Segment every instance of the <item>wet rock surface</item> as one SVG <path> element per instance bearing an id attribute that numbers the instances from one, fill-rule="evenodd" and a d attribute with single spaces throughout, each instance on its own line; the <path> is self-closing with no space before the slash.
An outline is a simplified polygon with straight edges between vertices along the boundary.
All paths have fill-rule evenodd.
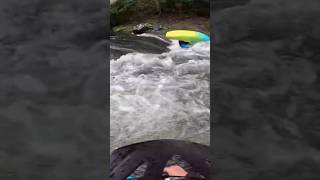
<path id="1" fill-rule="evenodd" d="M 153 28 L 154 27 L 150 24 L 146 23 L 142 24 L 143 23 L 139 24 L 133 27 L 133 31 L 131 31 L 135 34 L 140 34 L 145 33 L 152 30 Z"/>
<path id="2" fill-rule="evenodd" d="M 230 180 L 235 179 L 241 180 L 256 179 L 280 179 L 284 180 L 315 179 L 320 178 L 320 157 L 319 132 L 320 124 L 318 120 L 320 116 L 319 109 L 320 102 L 319 85 L 319 78 L 320 66 L 318 60 L 320 56 L 319 51 L 319 39 L 317 34 L 319 27 L 319 23 L 311 23 L 319 14 L 320 5 L 318 1 L 310 0 L 306 2 L 281 0 L 273 1 L 256 0 L 247 5 L 230 8 L 216 12 L 215 21 L 213 25 L 215 33 L 216 44 L 213 49 L 214 61 L 214 69 L 213 102 L 215 111 L 214 120 L 211 125 L 213 130 L 213 139 L 212 144 L 216 161 L 216 179 Z"/>
<path id="3" fill-rule="evenodd" d="M 119 58 L 123 55 L 134 52 L 147 53 L 152 53 L 159 54 L 168 51 L 168 46 L 170 42 L 162 37 L 157 38 L 151 37 L 136 36 L 124 34 L 119 34 L 116 36 L 111 36 L 110 47 L 111 52 L 110 55 L 110 60 Z"/>
<path id="4" fill-rule="evenodd" d="M 37 0 L 23 2 L 14 0 L 6 3 L 1 1 L 0 56 L 1 60 L 0 73 L 0 179 L 66 179 L 70 180 L 105 179 L 106 175 L 105 158 L 108 152 L 107 143 L 106 101 L 107 79 L 106 69 L 107 62 L 105 36 L 106 25 L 105 20 L 105 2 L 96 0 L 89 3 L 85 1 L 49 1 L 45 3 Z"/>

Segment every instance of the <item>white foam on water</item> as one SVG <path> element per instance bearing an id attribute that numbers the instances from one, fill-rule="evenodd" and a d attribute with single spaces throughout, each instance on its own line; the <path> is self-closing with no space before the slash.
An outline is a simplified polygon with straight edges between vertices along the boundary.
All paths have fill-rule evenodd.
<path id="1" fill-rule="evenodd" d="M 177 41 L 174 41 L 170 47 L 170 51 L 160 54 L 130 53 L 122 56 L 118 59 L 111 60 L 110 65 L 110 77 L 111 81 L 110 92 L 110 109 L 111 149 L 141 141 L 160 139 L 169 139 L 192 140 L 200 143 L 209 144 L 210 140 L 209 136 L 210 132 L 210 91 L 209 87 L 210 75 L 210 43 L 197 43 L 193 47 L 186 49 L 180 48 Z"/>

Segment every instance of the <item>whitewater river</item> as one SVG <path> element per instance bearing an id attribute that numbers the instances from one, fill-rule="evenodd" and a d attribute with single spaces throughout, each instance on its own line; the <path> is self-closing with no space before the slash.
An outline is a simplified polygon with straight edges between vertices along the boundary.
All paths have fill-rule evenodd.
<path id="1" fill-rule="evenodd" d="M 110 45 L 111 51 L 110 74 L 110 108 L 111 150 L 126 145 L 147 140 L 166 139 L 172 139 L 187 140 L 204 144 L 209 144 L 210 122 L 210 92 L 209 88 L 210 74 L 210 43 L 199 43 L 188 49 L 181 49 L 176 41 L 167 43 L 162 41 L 158 38 L 150 37 L 126 37 L 112 36 Z"/>

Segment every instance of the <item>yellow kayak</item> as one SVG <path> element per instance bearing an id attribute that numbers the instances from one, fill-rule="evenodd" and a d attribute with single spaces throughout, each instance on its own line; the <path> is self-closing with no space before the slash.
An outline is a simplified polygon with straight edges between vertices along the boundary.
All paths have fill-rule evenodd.
<path id="1" fill-rule="evenodd" d="M 207 35 L 203 33 L 195 31 L 185 30 L 175 30 L 171 31 L 168 31 L 165 36 L 169 39 L 182 41 L 187 42 L 191 44 L 202 41 L 210 41 L 210 37 Z"/>

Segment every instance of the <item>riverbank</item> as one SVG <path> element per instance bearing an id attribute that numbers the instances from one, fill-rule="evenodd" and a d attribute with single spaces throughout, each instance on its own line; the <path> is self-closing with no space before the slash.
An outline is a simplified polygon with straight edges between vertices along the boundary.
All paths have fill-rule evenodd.
<path id="1" fill-rule="evenodd" d="M 131 1 L 123 0 L 114 2 L 111 7 L 111 27 L 112 33 L 127 33 L 131 34 L 135 28 L 135 26 L 143 24 L 147 26 L 148 32 L 154 33 L 158 35 L 162 35 L 165 31 L 169 30 L 178 29 L 185 29 L 203 32 L 209 34 L 210 30 L 209 24 L 210 10 L 209 8 L 210 4 L 208 0 L 190 1 L 185 0 L 177 1 L 160 1 L 154 0 L 150 1 L 142 0 L 135 0 Z"/>
<path id="2" fill-rule="evenodd" d="M 136 25 L 143 23 L 146 23 L 152 25 L 153 29 L 161 32 L 164 31 L 178 29 L 185 29 L 197 31 L 207 33 L 205 34 L 210 34 L 210 30 L 209 17 L 197 16 L 185 14 L 184 15 L 170 14 L 163 14 L 165 15 L 158 16 L 154 16 L 143 19 L 137 20 L 124 24 L 113 27 L 112 30 L 115 33 L 131 33 Z"/>

